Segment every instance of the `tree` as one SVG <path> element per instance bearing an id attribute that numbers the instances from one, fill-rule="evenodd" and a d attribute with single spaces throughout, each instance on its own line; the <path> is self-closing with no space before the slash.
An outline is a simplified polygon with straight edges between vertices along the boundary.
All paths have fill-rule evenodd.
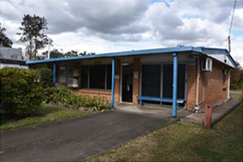
<path id="1" fill-rule="evenodd" d="M 27 42 L 28 43 L 26 47 L 26 53 L 30 60 L 36 59 L 38 50 L 43 48 L 47 45 L 50 38 L 46 37 L 48 36 L 44 34 L 44 31 L 48 29 L 47 26 L 47 21 L 44 17 L 40 17 L 35 15 L 34 16 L 30 16 L 29 14 L 25 15 L 24 16 L 21 25 L 21 27 L 19 28 L 21 31 L 21 33 L 16 33 L 21 36 L 19 40 L 20 42 L 25 43 Z"/>
<path id="2" fill-rule="evenodd" d="M 65 53 L 63 53 L 57 49 L 53 49 L 55 50 L 50 51 L 50 58 L 58 58 L 66 56 L 63 54 Z M 46 59 L 48 56 L 48 51 L 46 51 L 42 53 L 42 57 L 43 55 Z"/>
<path id="3" fill-rule="evenodd" d="M 6 28 L 2 27 L 1 26 L 1 22 L 0 25 L 0 46 L 7 47 L 12 47 L 13 42 L 11 41 L 13 40 L 11 40 L 6 36 L 4 32 L 6 31 Z"/>
<path id="4" fill-rule="evenodd" d="M 78 52 L 73 50 L 69 51 L 65 53 L 65 57 L 67 57 L 78 56 Z"/>
<path id="5" fill-rule="evenodd" d="M 84 56 L 91 55 L 95 55 L 95 53 L 93 52 L 88 53 L 87 51 L 82 52 L 84 53 L 79 53 L 79 56 Z"/>

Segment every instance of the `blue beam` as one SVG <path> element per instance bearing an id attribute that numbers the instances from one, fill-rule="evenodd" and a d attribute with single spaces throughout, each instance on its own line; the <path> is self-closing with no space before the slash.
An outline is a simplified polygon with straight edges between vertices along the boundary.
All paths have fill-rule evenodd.
<path id="1" fill-rule="evenodd" d="M 55 88 L 56 84 L 56 63 L 53 63 L 53 85 Z"/>
<path id="2" fill-rule="evenodd" d="M 113 56 L 112 61 L 112 86 L 111 84 L 112 91 L 112 95 L 111 108 L 114 109 L 115 97 L 115 59 Z"/>
<path id="3" fill-rule="evenodd" d="M 176 118 L 177 114 L 177 70 L 178 66 L 177 57 L 177 53 L 173 53 L 173 96 L 172 111 L 172 117 L 175 118 Z"/>

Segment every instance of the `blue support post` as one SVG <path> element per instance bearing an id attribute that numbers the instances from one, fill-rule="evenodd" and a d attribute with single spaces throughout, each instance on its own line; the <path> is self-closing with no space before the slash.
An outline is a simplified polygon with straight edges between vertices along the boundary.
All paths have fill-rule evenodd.
<path id="1" fill-rule="evenodd" d="M 174 118 L 176 118 L 177 114 L 177 70 L 178 66 L 177 57 L 177 53 L 173 53 L 173 97 L 172 116 Z"/>
<path id="2" fill-rule="evenodd" d="M 115 59 L 113 56 L 112 61 L 112 86 L 111 84 L 112 91 L 112 95 L 111 108 L 114 109 L 115 97 Z"/>
<path id="3" fill-rule="evenodd" d="M 56 84 L 56 63 L 53 63 L 53 85 L 55 88 Z"/>

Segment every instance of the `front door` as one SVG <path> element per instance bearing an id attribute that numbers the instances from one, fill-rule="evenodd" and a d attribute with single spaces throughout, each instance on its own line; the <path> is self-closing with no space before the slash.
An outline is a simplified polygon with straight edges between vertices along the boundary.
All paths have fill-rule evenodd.
<path id="1" fill-rule="evenodd" d="M 133 68 L 131 64 L 127 64 L 122 66 L 122 101 L 125 102 L 132 102 L 132 98 L 133 84 Z"/>

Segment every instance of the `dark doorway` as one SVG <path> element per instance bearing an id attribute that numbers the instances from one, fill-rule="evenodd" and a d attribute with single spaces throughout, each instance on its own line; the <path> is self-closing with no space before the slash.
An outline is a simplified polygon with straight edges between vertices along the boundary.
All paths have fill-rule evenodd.
<path id="1" fill-rule="evenodd" d="M 125 102 L 132 102 L 132 98 L 133 86 L 133 68 L 131 64 L 126 64 L 128 65 L 123 65 L 122 68 L 122 101 Z"/>

